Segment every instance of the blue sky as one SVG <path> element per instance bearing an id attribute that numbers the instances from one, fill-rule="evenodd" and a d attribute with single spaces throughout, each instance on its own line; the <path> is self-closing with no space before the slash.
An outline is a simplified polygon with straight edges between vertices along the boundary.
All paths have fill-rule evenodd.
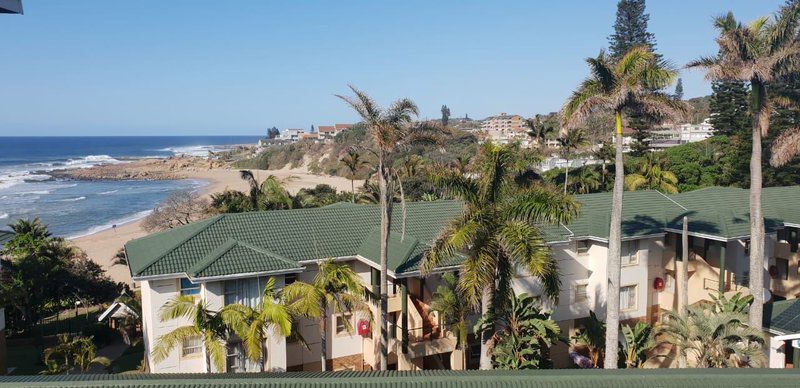
<path id="1" fill-rule="evenodd" d="M 355 115 L 332 94 L 348 92 L 346 85 L 351 82 L 385 105 L 397 97 L 411 97 L 420 106 L 423 117 L 438 117 L 441 104 L 448 104 L 453 115 L 480 118 L 501 112 L 529 115 L 558 110 L 566 97 L 587 73 L 583 59 L 606 47 L 615 17 L 616 1 L 362 1 L 203 1 L 187 0 L 118 2 L 81 0 L 59 1 L 24 0 L 25 15 L 0 15 L 0 75 L 0 135 L 222 135 L 261 134 L 268 127 L 288 128 L 356 121 Z M 649 0 L 650 28 L 657 38 L 657 50 L 676 65 L 716 51 L 711 18 L 732 9 L 742 21 L 774 12 L 784 0 Z M 710 86 L 698 71 L 682 71 L 686 97 L 710 94 Z"/>

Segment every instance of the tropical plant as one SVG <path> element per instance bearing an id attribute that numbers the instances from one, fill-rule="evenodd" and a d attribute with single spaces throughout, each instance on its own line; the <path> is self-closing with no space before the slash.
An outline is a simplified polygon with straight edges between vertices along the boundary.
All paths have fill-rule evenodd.
<path id="1" fill-rule="evenodd" d="M 279 299 L 274 278 L 270 277 L 267 281 L 258 304 L 254 308 L 240 304 L 233 304 L 226 306 L 230 311 L 231 330 L 244 342 L 246 353 L 251 361 L 259 363 L 261 370 L 264 371 L 267 339 L 272 335 L 287 337 L 292 335 L 292 323 L 293 319 L 287 306 Z"/>
<path id="2" fill-rule="evenodd" d="M 275 175 L 270 175 L 260 183 L 256 179 L 252 171 L 248 170 L 240 170 L 240 177 L 247 182 L 250 188 L 249 195 L 252 210 L 271 210 L 292 209 L 292 200 L 287 190 L 283 187 L 283 183 Z"/>
<path id="3" fill-rule="evenodd" d="M 347 263 L 336 263 L 331 259 L 327 259 L 320 262 L 317 274 L 311 283 L 296 281 L 283 289 L 283 296 L 289 310 L 298 315 L 310 319 L 315 319 L 319 321 L 320 340 L 320 358 L 322 370 L 327 370 L 327 357 L 328 349 L 327 326 L 332 314 L 348 314 L 359 313 L 363 315 L 369 315 L 369 310 L 363 295 L 364 289 L 359 277 Z M 346 331 L 351 332 L 353 327 L 348 320 L 344 320 Z"/>
<path id="4" fill-rule="evenodd" d="M 80 337 L 82 336 L 71 337 L 65 333 L 58 336 L 56 345 L 44 350 L 43 354 L 43 358 L 46 368 L 43 374 L 59 374 L 64 373 L 69 374 L 70 371 L 74 369 L 81 373 L 87 372 L 90 366 L 95 364 L 107 367 L 111 364 L 109 359 L 96 354 L 97 348 L 93 341 L 93 337 Z"/>
<path id="5" fill-rule="evenodd" d="M 764 352 L 762 348 L 765 342 L 763 335 L 759 329 L 751 327 L 746 324 L 747 316 L 739 312 L 718 312 L 698 307 L 689 307 L 686 318 L 673 311 L 667 311 L 667 315 L 658 329 L 658 336 L 661 340 L 661 344 L 666 344 L 677 348 L 680 355 L 686 359 L 688 366 L 698 368 L 745 367 L 758 367 L 763 365 L 764 359 Z"/>
<path id="6" fill-rule="evenodd" d="M 418 107 L 410 99 L 398 99 L 387 109 L 380 108 L 368 95 L 354 87 L 349 86 L 355 97 L 336 95 L 358 113 L 375 145 L 374 149 L 367 150 L 377 158 L 377 169 L 380 198 L 381 231 L 380 246 L 380 312 L 377 324 L 380 329 L 380 349 L 379 354 L 380 370 L 386 370 L 388 366 L 388 266 L 387 268 L 389 231 L 392 216 L 394 189 L 394 163 L 399 153 L 415 143 L 439 141 L 441 133 L 436 127 L 432 127 L 427 123 L 415 124 L 413 120 L 418 114 Z"/>
<path id="7" fill-rule="evenodd" d="M 798 38 L 798 26 L 800 22 L 800 2 L 794 1 L 781 8 L 774 18 L 762 17 L 745 26 L 736 20 L 732 12 L 715 19 L 714 25 L 720 32 L 716 40 L 719 47 L 719 54 L 714 57 L 704 57 L 689 63 L 688 67 L 706 69 L 706 78 L 715 81 L 741 81 L 750 83 L 752 126 L 752 139 L 750 165 L 750 226 L 751 246 L 749 288 L 754 297 L 749 316 L 749 325 L 754 328 L 760 328 L 762 324 L 764 297 L 764 243 L 765 237 L 762 207 L 762 137 L 768 134 L 771 114 L 775 103 L 768 91 L 767 85 L 782 76 L 798 70 L 800 59 L 800 42 Z M 785 138 L 777 142 L 778 148 L 774 154 L 776 164 L 785 159 L 789 152 L 782 151 L 780 144 Z"/>
<path id="8" fill-rule="evenodd" d="M 623 325 L 621 329 L 623 341 L 621 343 L 621 348 L 622 358 L 625 368 L 642 368 L 648 357 L 648 352 L 652 349 L 655 344 L 653 327 L 643 322 L 638 322 L 632 327 L 628 325 Z"/>
<path id="9" fill-rule="evenodd" d="M 115 254 L 113 258 L 112 259 L 111 265 L 114 266 L 118 265 L 127 266 L 128 264 L 126 253 L 124 248 L 120 248 Z"/>
<path id="10" fill-rule="evenodd" d="M 182 346 L 185 341 L 200 340 L 205 350 L 205 360 L 207 372 L 212 372 L 212 365 L 219 371 L 225 371 L 227 350 L 226 346 L 233 333 L 233 329 L 240 327 L 242 315 L 235 305 L 224 306 L 220 311 L 212 311 L 205 300 L 198 300 L 190 295 L 179 295 L 169 301 L 159 309 L 159 317 L 162 322 L 184 318 L 191 320 L 188 325 L 180 326 L 171 331 L 157 338 L 156 343 L 152 351 L 154 362 L 158 363 L 166 359 L 174 348 Z"/>
<path id="11" fill-rule="evenodd" d="M 752 295 L 747 295 L 743 296 L 740 292 L 738 292 L 730 297 L 726 297 L 723 293 L 719 292 L 716 294 L 711 294 L 709 295 L 713 303 L 713 311 L 716 313 L 746 313 L 754 299 Z"/>
<path id="12" fill-rule="evenodd" d="M 529 164 L 517 144 L 501 145 L 488 142 L 483 145 L 475 164 L 476 170 L 468 176 L 451 170 L 438 170 L 432 174 L 432 181 L 451 195 L 465 202 L 463 214 L 452 222 L 434 241 L 423 262 L 423 272 L 427 274 L 456 255 L 465 255 L 464 267 L 459 278 L 460 292 L 472 306 L 480 306 L 482 316 L 502 317 L 511 300 L 511 283 L 518 267 L 541 279 L 546 297 L 557 299 L 560 285 L 558 268 L 536 224 L 543 223 L 567 222 L 577 213 L 579 205 L 572 198 L 538 184 L 520 186 L 515 179 L 520 173 L 524 173 Z M 489 321 L 481 335 L 481 369 L 492 369 L 491 360 L 488 353 L 494 322 Z"/>
<path id="13" fill-rule="evenodd" d="M 596 368 L 600 366 L 600 362 L 604 359 L 603 355 L 607 348 L 605 344 L 606 340 L 606 323 L 600 320 L 597 316 L 594 311 L 590 311 L 590 315 L 585 322 L 583 327 L 579 329 L 571 339 L 573 344 L 586 347 L 593 366 Z"/>
<path id="14" fill-rule="evenodd" d="M 623 115 L 632 111 L 646 113 L 647 118 L 654 121 L 681 115 L 688 109 L 683 102 L 675 100 L 662 90 L 676 79 L 677 72 L 661 61 L 647 48 L 640 46 L 631 49 L 617 61 L 612 60 L 602 50 L 596 58 L 588 58 L 587 62 L 591 69 L 591 76 L 583 82 L 567 101 L 562 109 L 562 131 L 580 127 L 593 113 L 611 111 L 615 116 L 615 134 L 616 152 L 615 161 L 615 176 L 612 199 L 612 207 L 608 249 L 608 264 L 609 282 L 607 304 L 608 318 L 605 368 L 617 368 L 619 328 L 619 295 L 622 203 L 624 176 L 622 133 Z"/>
<path id="15" fill-rule="evenodd" d="M 562 137 L 557 138 L 561 151 L 562 157 L 566 160 L 565 169 L 564 193 L 566 196 L 569 178 L 570 157 L 571 153 L 579 148 L 589 144 L 589 141 L 585 129 L 581 128 L 577 128 L 564 134 Z"/>
<path id="16" fill-rule="evenodd" d="M 508 314 L 499 318 L 497 324 L 501 328 L 495 335 L 495 345 L 492 350 L 495 366 L 499 369 L 548 369 L 552 367 L 552 362 L 550 358 L 550 349 L 556 342 L 566 342 L 562 335 L 560 328 L 547 312 L 543 312 L 538 308 L 536 299 L 524 293 L 518 296 L 512 297 Z"/>
<path id="17" fill-rule="evenodd" d="M 351 181 L 352 203 L 355 203 L 356 196 L 354 183 L 356 174 L 361 168 L 363 166 L 370 163 L 367 161 L 362 159 L 359 153 L 355 150 L 350 149 L 352 150 L 348 150 L 347 154 L 341 158 L 341 162 L 348 168 L 349 176 Z"/>
<path id="18" fill-rule="evenodd" d="M 539 147 L 542 148 L 546 145 L 547 136 L 556 131 L 556 123 L 544 119 L 542 115 L 537 114 L 534 118 L 529 118 L 525 120 L 525 124 L 528 128 L 527 134 L 532 140 L 536 142 Z"/>
<path id="19" fill-rule="evenodd" d="M 440 315 L 445 325 L 452 331 L 456 338 L 456 349 L 462 349 L 467 340 L 468 331 L 467 324 L 467 315 L 472 311 L 471 307 L 466 301 L 461 298 L 458 288 L 458 279 L 456 275 L 452 273 L 447 273 L 442 276 L 443 284 L 439 285 L 433 295 L 430 306 L 433 311 L 437 311 Z"/>
<path id="20" fill-rule="evenodd" d="M 601 186 L 602 190 L 607 190 L 607 164 L 609 160 L 613 160 L 615 157 L 615 151 L 614 147 L 607 141 L 603 141 L 592 153 L 593 157 L 601 161 L 602 168 L 601 173 Z"/>
<path id="21" fill-rule="evenodd" d="M 625 189 L 633 191 L 645 188 L 673 194 L 678 192 L 677 183 L 678 185 L 678 179 L 675 174 L 665 169 L 665 160 L 661 158 L 661 154 L 649 153 L 646 157 L 642 158 L 635 172 L 625 177 Z"/>
<path id="22" fill-rule="evenodd" d="M 596 192 L 601 187 L 602 183 L 601 173 L 591 165 L 586 165 L 579 169 L 577 175 L 573 176 L 573 181 L 570 185 L 570 191 L 577 194 L 586 194 Z"/>

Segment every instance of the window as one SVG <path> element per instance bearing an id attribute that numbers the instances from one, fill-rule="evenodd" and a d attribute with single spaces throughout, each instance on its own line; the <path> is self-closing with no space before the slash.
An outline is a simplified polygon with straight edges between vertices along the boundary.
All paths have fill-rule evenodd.
<path id="1" fill-rule="evenodd" d="M 241 304 L 252 308 L 256 306 L 260 303 L 264 288 L 266 285 L 266 278 L 250 278 L 246 279 L 238 279 L 225 281 L 224 286 L 224 301 L 225 305 L 236 304 Z"/>
<path id="2" fill-rule="evenodd" d="M 622 246 L 621 263 L 622 266 L 627 266 L 638 265 L 638 260 L 639 242 L 637 239 L 632 241 L 627 241 L 623 242 Z"/>
<path id="3" fill-rule="evenodd" d="M 335 324 L 336 335 L 348 335 L 348 328 L 352 328 L 352 314 L 347 313 L 347 314 L 336 315 L 335 319 L 336 325 Z"/>
<path id="4" fill-rule="evenodd" d="M 286 274 L 284 278 L 284 283 L 285 285 L 289 285 L 297 281 L 297 274 Z"/>
<path id="5" fill-rule="evenodd" d="M 588 301 L 588 284 L 576 284 L 575 287 L 575 293 L 574 302 L 577 303 L 584 303 Z"/>
<path id="6" fill-rule="evenodd" d="M 777 240 L 780 242 L 789 242 L 789 230 L 787 229 L 781 229 L 777 231 Z"/>
<path id="7" fill-rule="evenodd" d="M 620 309 L 624 311 L 625 310 L 635 310 L 637 307 L 637 285 L 628 285 L 620 288 Z"/>
<path id="8" fill-rule="evenodd" d="M 198 295 L 200 291 L 200 285 L 192 283 L 189 279 L 183 277 L 180 281 L 180 293 L 183 297 L 183 295 Z"/>
<path id="9" fill-rule="evenodd" d="M 200 354 L 202 351 L 202 342 L 201 337 L 197 336 L 193 336 L 195 337 L 190 337 L 183 340 L 182 349 L 182 356 L 188 356 L 196 354 Z"/>
<path id="10" fill-rule="evenodd" d="M 236 340 L 236 341 L 229 343 L 228 342 L 226 360 L 227 372 L 239 373 L 248 372 L 256 372 L 260 371 L 260 360 L 254 362 L 247 357 L 244 347 L 241 341 Z M 267 356 L 266 354 L 262 355 L 262 360 Z"/>
<path id="11" fill-rule="evenodd" d="M 779 279 L 788 280 L 789 267 L 789 263 L 788 259 L 776 258 L 776 265 L 778 272 L 778 277 Z"/>
<path id="12" fill-rule="evenodd" d="M 576 251 L 579 256 L 587 255 L 589 251 L 589 249 L 591 245 L 589 240 L 582 240 L 576 242 Z"/>

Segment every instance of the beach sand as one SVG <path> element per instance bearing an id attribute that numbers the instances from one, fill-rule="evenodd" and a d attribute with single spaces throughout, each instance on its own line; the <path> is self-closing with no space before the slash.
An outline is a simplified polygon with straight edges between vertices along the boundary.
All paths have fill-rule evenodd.
<path id="1" fill-rule="evenodd" d="M 126 242 L 149 234 L 141 228 L 141 219 L 90 235 L 71 240 L 76 246 L 84 250 L 90 258 L 102 266 L 114 281 L 132 284 L 130 273 L 127 266 L 119 265 L 112 266 L 111 263 L 115 254 Z M 252 170 L 259 182 L 270 175 L 274 175 L 284 181 L 285 186 L 289 192 L 294 194 L 302 188 L 310 188 L 323 183 L 328 184 L 340 191 L 350 191 L 350 180 L 340 177 L 310 174 L 305 168 L 287 169 L 278 170 Z M 203 188 L 203 195 L 209 195 L 228 189 L 245 191 L 248 187 L 246 182 L 240 179 L 239 170 L 229 169 L 212 169 L 208 170 L 193 170 L 184 172 L 186 178 L 207 181 L 208 185 Z"/>

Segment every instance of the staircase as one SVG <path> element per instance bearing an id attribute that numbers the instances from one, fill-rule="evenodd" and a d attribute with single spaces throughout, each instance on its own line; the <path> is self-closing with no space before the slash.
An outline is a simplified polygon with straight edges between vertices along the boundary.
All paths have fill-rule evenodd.
<path id="1" fill-rule="evenodd" d="M 410 297 L 411 300 L 415 308 L 422 318 L 423 322 L 423 341 L 441 338 L 443 334 L 441 328 L 431 315 L 431 310 L 430 306 L 426 304 L 418 298 Z"/>

